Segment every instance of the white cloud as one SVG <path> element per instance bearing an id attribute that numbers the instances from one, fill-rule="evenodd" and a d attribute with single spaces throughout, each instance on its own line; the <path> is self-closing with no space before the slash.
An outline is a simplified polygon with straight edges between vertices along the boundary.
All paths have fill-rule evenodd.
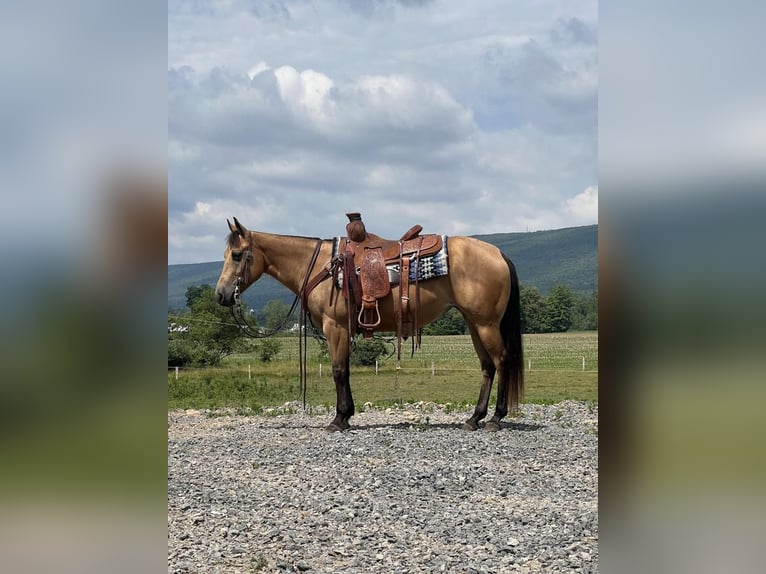
<path id="1" fill-rule="evenodd" d="M 271 69 L 266 62 L 261 61 L 249 69 L 247 73 L 248 77 L 252 80 L 258 75 L 263 72 L 267 71 Z"/>
<path id="2" fill-rule="evenodd" d="M 174 260 L 170 258 L 169 263 L 178 262 L 194 262 L 213 261 L 222 259 L 224 248 L 224 239 L 229 231 L 225 220 L 237 216 L 247 227 L 258 228 L 268 226 L 278 217 L 279 209 L 269 201 L 256 201 L 246 202 L 241 200 L 223 199 L 213 199 L 207 202 L 197 201 L 190 210 L 171 214 L 168 224 L 168 241 L 169 249 L 176 254 Z"/>
<path id="3" fill-rule="evenodd" d="M 211 210 L 211 204 L 204 202 L 199 201 L 195 203 L 195 208 L 194 215 L 204 217 L 210 214 Z"/>
<path id="4" fill-rule="evenodd" d="M 313 70 L 307 70 L 300 72 L 289 66 L 282 66 L 274 71 L 282 101 L 295 113 L 318 124 L 325 124 L 333 119 L 335 105 L 330 96 L 334 83 L 328 76 Z"/>
<path id="5" fill-rule="evenodd" d="M 235 215 L 248 226 L 278 232 L 327 237 L 344 232 L 346 211 L 360 210 L 374 233 L 395 237 L 415 222 L 434 232 L 469 234 L 547 229 L 590 223 L 583 199 L 571 198 L 571 189 L 585 189 L 597 179 L 594 100 L 596 87 L 595 2 L 547 0 L 509 12 L 506 1 L 479 0 L 477 5 L 445 0 L 440 5 L 403 3 L 392 10 L 358 13 L 333 3 L 290 3 L 282 17 L 254 17 L 247 3 L 222 4 L 202 15 L 193 6 L 181 13 L 170 10 L 168 92 L 170 263 L 219 259 L 226 218 Z M 211 207 L 203 213 L 195 206 L 199 201 Z M 210 236 L 221 238 L 208 244 L 200 238 Z"/>
<path id="6" fill-rule="evenodd" d="M 583 192 L 572 198 L 566 200 L 566 204 L 568 211 L 574 215 L 579 221 L 591 223 L 596 223 L 598 219 L 598 186 L 588 186 Z"/>

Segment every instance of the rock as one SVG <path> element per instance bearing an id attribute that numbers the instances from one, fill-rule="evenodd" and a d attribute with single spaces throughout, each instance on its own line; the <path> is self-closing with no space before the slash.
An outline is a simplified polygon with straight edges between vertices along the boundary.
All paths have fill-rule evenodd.
<path id="1" fill-rule="evenodd" d="M 363 572 L 373 574 L 405 572 L 596 572 L 598 568 L 598 436 L 587 429 L 597 423 L 597 410 L 572 401 L 553 405 L 522 405 L 523 416 L 513 422 L 526 425 L 523 431 L 511 426 L 500 433 L 462 433 L 459 427 L 473 409 L 448 413 L 429 402 L 385 410 L 367 406 L 353 417 L 351 432 L 329 434 L 322 431 L 332 413 L 318 409 L 305 413 L 298 403 L 272 407 L 272 413 L 209 417 L 177 411 L 168 416 L 168 572 L 248 573 L 253 572 Z M 417 432 L 406 430 L 416 420 Z"/>

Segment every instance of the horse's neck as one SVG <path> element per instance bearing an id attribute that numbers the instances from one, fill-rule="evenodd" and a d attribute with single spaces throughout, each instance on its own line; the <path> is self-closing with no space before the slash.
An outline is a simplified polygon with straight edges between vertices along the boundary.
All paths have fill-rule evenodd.
<path id="1" fill-rule="evenodd" d="M 317 240 L 309 238 L 277 235 L 259 232 L 252 232 L 252 237 L 255 244 L 263 253 L 266 259 L 265 273 L 273 277 L 293 292 L 297 294 L 302 286 L 313 252 L 316 247 Z"/>

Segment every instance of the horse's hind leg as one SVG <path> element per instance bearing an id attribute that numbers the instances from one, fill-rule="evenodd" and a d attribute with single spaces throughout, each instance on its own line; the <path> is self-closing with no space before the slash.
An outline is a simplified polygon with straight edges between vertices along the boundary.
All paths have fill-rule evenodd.
<path id="1" fill-rule="evenodd" d="M 499 431 L 501 427 L 500 421 L 507 415 L 508 409 L 508 387 L 509 385 L 508 374 L 501 370 L 498 385 L 497 400 L 495 412 L 492 418 L 485 424 L 485 430 L 490 431 Z"/>
<path id="2" fill-rule="evenodd" d="M 484 346 L 475 327 L 469 324 L 469 328 L 475 350 L 480 360 L 482 372 L 482 384 L 479 396 L 475 410 L 473 414 L 463 425 L 463 430 L 477 430 L 480 421 L 487 415 L 489 400 L 496 369 L 494 362 Z"/>
<path id="3" fill-rule="evenodd" d="M 498 329 L 491 336 L 493 342 L 491 345 L 492 352 L 498 375 L 496 408 L 493 417 L 485 424 L 485 430 L 492 431 L 499 431 L 501 427 L 500 421 L 508 414 L 509 384 L 509 380 L 510 374 L 505 359 L 506 350 L 503 341 L 502 335 Z"/>
<path id="4" fill-rule="evenodd" d="M 481 358 L 484 379 L 480 401 L 477 405 L 475 416 L 481 412 L 482 417 L 486 415 L 493 376 L 497 373 L 499 375 L 496 407 L 494 415 L 486 424 L 484 428 L 488 431 L 497 431 L 501 429 L 500 421 L 507 415 L 508 409 L 509 374 L 504 363 L 505 346 L 501 332 L 496 326 L 484 326 L 471 330 L 474 345 Z M 487 387 L 486 395 L 484 394 L 487 378 L 485 373 L 489 372 L 492 376 Z M 479 350 L 479 345 L 483 351 L 483 355 Z M 473 420 L 473 416 L 469 421 Z"/>

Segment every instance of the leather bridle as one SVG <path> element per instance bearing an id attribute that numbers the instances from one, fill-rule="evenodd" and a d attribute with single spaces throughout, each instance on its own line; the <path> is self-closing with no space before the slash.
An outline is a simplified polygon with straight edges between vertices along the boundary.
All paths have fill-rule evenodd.
<path id="1" fill-rule="evenodd" d="M 250 276 L 250 263 L 252 260 L 252 251 L 249 249 L 242 252 L 241 253 L 242 258 L 239 264 L 236 275 L 234 286 L 234 302 L 239 304 L 240 294 L 240 284 L 243 283 L 248 284 Z"/>

